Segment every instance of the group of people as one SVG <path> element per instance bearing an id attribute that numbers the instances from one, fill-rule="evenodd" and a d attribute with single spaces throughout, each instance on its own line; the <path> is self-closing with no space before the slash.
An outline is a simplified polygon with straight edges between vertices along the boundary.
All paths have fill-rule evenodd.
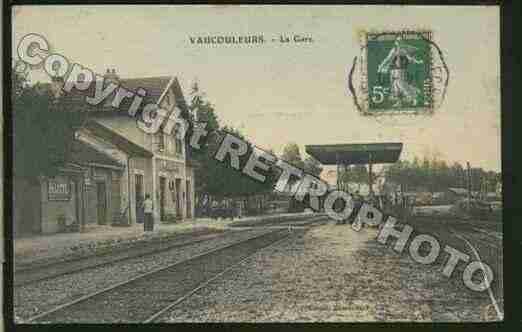
<path id="1" fill-rule="evenodd" d="M 214 219 L 223 218 L 229 218 L 233 219 L 236 217 L 241 217 L 241 204 L 231 199 L 224 199 L 219 202 L 215 200 L 213 200 L 209 207 L 207 212 L 210 217 Z"/>
<path id="2" fill-rule="evenodd" d="M 379 195 L 371 194 L 366 198 L 361 195 L 358 190 L 354 193 L 350 193 L 353 203 L 353 209 L 350 215 L 347 220 L 349 224 L 353 224 L 356 220 L 359 211 L 364 203 L 369 204 L 374 207 L 378 208 L 381 211 L 387 211 L 391 204 L 392 204 L 392 200 L 388 199 L 388 197 L 384 195 Z"/>
<path id="3" fill-rule="evenodd" d="M 347 220 L 349 224 L 353 224 L 355 221 L 361 207 L 364 202 L 364 200 L 363 196 L 359 194 L 359 190 L 354 193 L 350 193 L 350 195 L 352 199 L 353 205 L 353 209 L 350 215 Z"/>

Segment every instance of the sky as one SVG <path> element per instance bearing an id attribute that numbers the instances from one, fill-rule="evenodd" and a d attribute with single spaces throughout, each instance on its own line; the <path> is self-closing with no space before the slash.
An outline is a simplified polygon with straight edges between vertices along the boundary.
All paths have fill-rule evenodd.
<path id="1" fill-rule="evenodd" d="M 13 56 L 20 38 L 29 33 L 38 33 L 46 38 L 54 51 L 101 74 L 114 67 L 121 78 L 174 75 L 178 78 L 187 98 L 192 84 L 196 80 L 209 101 L 213 103 L 221 122 L 238 128 L 257 146 L 280 153 L 284 145 L 290 142 L 299 143 L 303 155 L 306 144 L 366 143 L 371 142 L 404 142 L 403 159 L 436 155 L 449 163 L 469 161 L 472 166 L 497 171 L 501 170 L 500 47 L 499 8 L 495 6 L 484 7 L 388 6 L 184 6 L 17 6 L 13 12 Z M 364 30 L 396 30 L 401 29 L 428 29 L 433 31 L 433 38 L 443 51 L 450 73 L 449 85 L 444 103 L 430 116 L 407 116 L 365 117 L 358 112 L 348 91 L 346 76 L 354 57 L 360 53 L 358 34 Z M 214 35 L 263 35 L 268 42 L 263 44 L 237 45 L 193 45 L 188 37 Z M 313 43 L 288 43 L 271 42 L 273 38 L 279 41 L 280 35 L 292 37 L 296 35 L 312 37 Z M 32 81 L 48 81 L 42 70 L 30 73 Z"/>

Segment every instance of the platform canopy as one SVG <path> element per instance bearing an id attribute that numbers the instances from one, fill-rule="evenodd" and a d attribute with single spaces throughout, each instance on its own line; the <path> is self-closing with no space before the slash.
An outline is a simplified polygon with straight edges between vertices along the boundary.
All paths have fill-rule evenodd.
<path id="1" fill-rule="evenodd" d="M 370 164 L 393 163 L 398 160 L 404 143 L 365 143 L 363 144 L 344 144 L 322 145 L 309 145 L 305 146 L 306 152 L 324 165 L 342 165 L 365 164 Z"/>

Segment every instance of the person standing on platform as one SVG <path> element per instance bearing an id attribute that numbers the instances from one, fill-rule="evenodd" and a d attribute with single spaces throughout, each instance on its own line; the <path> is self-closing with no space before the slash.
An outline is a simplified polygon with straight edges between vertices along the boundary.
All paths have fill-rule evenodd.
<path id="1" fill-rule="evenodd" d="M 153 202 L 149 194 L 146 194 L 145 199 L 143 202 L 144 217 L 144 231 L 153 231 Z"/>
<path id="2" fill-rule="evenodd" d="M 353 224 L 355 222 L 358 215 L 359 211 L 362 206 L 363 202 L 363 198 L 360 194 L 358 189 L 354 195 L 352 195 L 353 203 L 353 209 L 351 214 L 349 218 L 350 222 L 350 224 Z"/>

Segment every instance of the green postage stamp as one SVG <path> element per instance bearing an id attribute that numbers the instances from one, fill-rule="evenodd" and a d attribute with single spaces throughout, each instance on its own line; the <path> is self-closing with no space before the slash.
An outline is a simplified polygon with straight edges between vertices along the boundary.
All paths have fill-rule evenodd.
<path id="1" fill-rule="evenodd" d="M 350 86 L 357 106 L 364 115 L 379 115 L 403 113 L 412 114 L 431 114 L 436 107 L 442 102 L 447 84 L 448 73 L 442 53 L 438 47 L 432 40 L 432 32 L 425 30 L 420 31 L 404 30 L 405 31 L 367 32 L 361 34 L 362 53 L 359 58 L 358 91 L 355 91 L 353 79 L 357 58 L 350 74 Z"/>

